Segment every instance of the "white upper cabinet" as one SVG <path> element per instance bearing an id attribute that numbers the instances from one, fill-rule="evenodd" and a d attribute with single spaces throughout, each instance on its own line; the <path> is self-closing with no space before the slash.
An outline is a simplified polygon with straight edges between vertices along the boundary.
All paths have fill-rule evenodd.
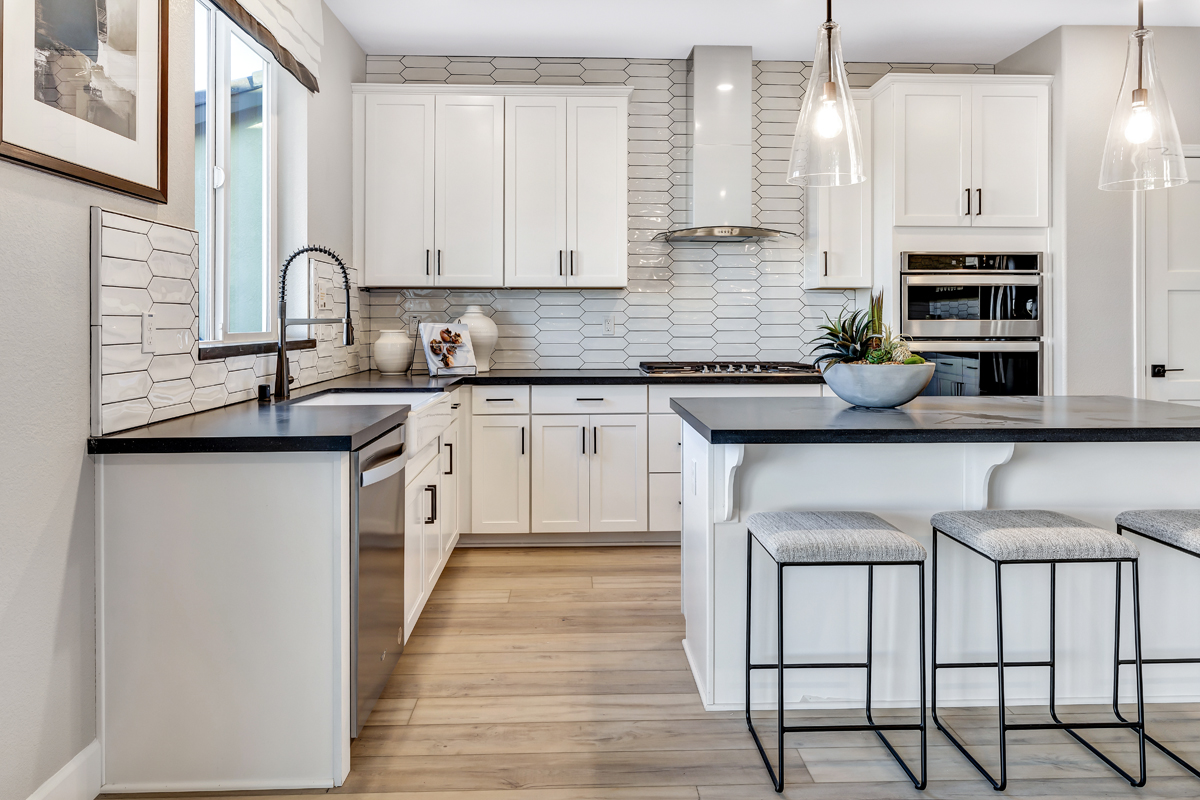
<path id="1" fill-rule="evenodd" d="M 365 121 L 362 133 L 363 221 L 365 285 L 383 286 L 396 285 L 420 286 L 433 285 L 431 257 L 434 246 L 434 151 L 435 99 L 433 95 L 373 95 L 363 98 Z"/>
<path id="2" fill-rule="evenodd" d="M 517 96 L 505 98 L 505 282 L 507 286 L 565 286 L 567 264 L 567 98 L 559 96 Z"/>
<path id="3" fill-rule="evenodd" d="M 971 76 L 970 80 L 948 81 L 944 76 L 935 81 L 905 76 L 880 82 L 891 95 L 893 143 L 893 180 L 894 224 L 898 226 L 979 227 L 1046 227 L 1049 223 L 1049 79 L 1035 78 L 1014 81 L 1013 76 Z"/>
<path id="4" fill-rule="evenodd" d="M 973 87 L 972 122 L 972 186 L 975 193 L 972 224 L 978 226 L 1046 227 L 1049 223 L 1049 87 L 1044 85 L 1018 84 L 978 84 Z"/>
<path id="5" fill-rule="evenodd" d="M 567 285 L 578 287 L 625 287 L 627 280 L 627 97 L 567 97 Z"/>
<path id="6" fill-rule="evenodd" d="M 495 96 L 439 95 L 436 100 L 435 147 L 435 254 L 433 271 L 436 285 L 476 287 L 499 286 L 503 283 L 504 157 L 504 98 Z"/>
<path id="7" fill-rule="evenodd" d="M 619 87 L 453 86 L 357 84 L 354 88 L 354 191 L 355 257 L 366 287 L 625 287 L 627 280 L 627 121 L 629 88 Z"/>
<path id="8" fill-rule="evenodd" d="M 805 289 L 833 289 L 868 288 L 872 286 L 872 180 L 871 176 L 872 130 L 871 101 L 864 97 L 856 97 L 854 103 L 862 138 L 866 180 L 857 184 L 835 187 L 809 187 L 807 191 L 806 214 L 807 230 L 804 282 Z"/>
<path id="9" fill-rule="evenodd" d="M 970 135 L 972 86 L 959 84 L 901 84 L 895 88 L 895 224 L 913 226 L 970 226 L 971 220 L 968 209 L 971 174 Z"/>

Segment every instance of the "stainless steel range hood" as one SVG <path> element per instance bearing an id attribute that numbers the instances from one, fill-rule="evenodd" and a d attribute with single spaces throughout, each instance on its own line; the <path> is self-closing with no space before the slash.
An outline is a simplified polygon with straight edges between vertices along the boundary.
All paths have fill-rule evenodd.
<path id="1" fill-rule="evenodd" d="M 752 48 L 736 46 L 695 46 L 688 60 L 688 86 L 692 102 L 686 124 L 691 143 L 686 156 L 689 167 L 687 200 L 688 222 L 686 227 L 660 233 L 653 238 L 659 242 L 739 242 L 793 235 L 788 233 L 752 225 L 752 172 L 751 160 L 752 140 Z"/>

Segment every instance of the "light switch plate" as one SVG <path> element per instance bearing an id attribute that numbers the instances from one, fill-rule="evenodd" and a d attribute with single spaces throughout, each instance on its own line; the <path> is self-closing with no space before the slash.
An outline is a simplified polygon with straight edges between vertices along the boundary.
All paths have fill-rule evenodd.
<path id="1" fill-rule="evenodd" d="M 153 312 L 143 312 L 142 317 L 141 340 L 141 353 L 153 354 L 155 351 L 155 339 L 156 330 L 155 317 Z"/>

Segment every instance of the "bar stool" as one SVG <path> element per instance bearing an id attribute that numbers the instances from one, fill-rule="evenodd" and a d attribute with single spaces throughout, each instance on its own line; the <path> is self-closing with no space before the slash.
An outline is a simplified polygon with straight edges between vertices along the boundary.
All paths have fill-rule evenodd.
<path id="1" fill-rule="evenodd" d="M 1144 786 L 1146 778 L 1143 693 L 1141 667 L 1138 550 L 1132 543 L 1113 533 L 1064 514 L 1038 510 L 987 510 L 943 512 L 933 515 L 933 601 L 932 714 L 936 726 L 996 790 L 1003 791 L 1007 783 L 1006 733 L 1012 730 L 1064 730 L 1135 787 Z M 1117 722 L 1070 723 L 1060 720 L 1055 704 L 1055 632 L 1056 568 L 1058 564 L 1108 562 L 1116 564 L 1117 609 L 1119 614 L 1122 563 L 1131 563 L 1132 579 L 1136 681 L 1138 716 L 1135 722 L 1118 715 Z M 939 663 L 937 647 L 938 581 L 938 534 L 945 535 L 994 563 L 995 573 L 997 661 Z M 998 782 L 939 720 L 937 705 L 937 673 L 938 669 L 996 668 L 999 693 L 999 734 L 1000 777 Z M 1048 661 L 1005 661 L 1001 581 L 1002 568 L 1008 564 L 1050 564 L 1049 630 L 1050 634 Z M 1010 723 L 1006 721 L 1004 667 L 1049 667 L 1049 723 Z M 1138 732 L 1140 777 L 1136 780 L 1079 734 L 1078 729 L 1125 728 Z M 1115 661 L 1119 659 L 1119 637 L 1115 645 Z M 1114 663 L 1114 683 L 1119 669 Z"/>
<path id="2" fill-rule="evenodd" d="M 784 733 L 809 731 L 874 731 L 917 789 L 925 789 L 926 777 L 924 564 L 927 552 L 919 543 L 870 512 L 783 512 L 753 513 L 748 519 L 747 552 L 746 661 L 746 722 L 777 793 L 784 789 Z M 866 661 L 862 662 L 834 663 L 785 663 L 783 581 L 785 568 L 807 566 L 839 566 L 863 565 L 868 568 Z M 871 700 L 873 649 L 873 588 L 874 566 L 910 565 L 919 567 L 918 597 L 920 641 L 920 724 L 878 724 L 872 719 Z M 866 669 L 866 724 L 799 726 L 784 726 L 784 676 L 787 669 Z M 777 663 L 754 664 L 751 659 L 753 545 L 756 539 L 777 566 Z M 776 669 L 778 686 L 778 776 L 774 771 L 752 722 L 750 700 L 752 670 Z M 882 732 L 896 730 L 921 731 L 919 780 Z"/>
<path id="3" fill-rule="evenodd" d="M 1134 510 L 1121 513 L 1116 518 L 1118 534 L 1127 531 L 1152 540 L 1200 559 L 1200 510 Z M 1200 769 L 1185 760 L 1156 739 L 1146 734 L 1145 739 L 1194 775 L 1200 777 Z M 1164 658 L 1142 659 L 1141 664 L 1200 664 L 1200 658 Z M 1121 716 L 1117 708 L 1117 682 L 1114 678 L 1113 708 L 1117 716 Z M 1121 619 L 1118 599 L 1116 622 L 1116 635 L 1119 641 Z M 1117 657 L 1116 669 L 1134 662 Z"/>

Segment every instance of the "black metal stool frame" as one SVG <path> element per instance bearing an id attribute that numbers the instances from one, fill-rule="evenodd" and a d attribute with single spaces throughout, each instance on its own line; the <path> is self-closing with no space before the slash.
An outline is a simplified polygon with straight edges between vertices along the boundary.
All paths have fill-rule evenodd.
<path id="1" fill-rule="evenodd" d="M 1200 777 L 1200 769 L 1193 765 L 1149 735 L 1145 735 L 1145 739 L 1193 775 Z M 1119 658 L 1119 651 L 1114 658 L 1113 710 L 1118 719 L 1125 720 L 1118 707 L 1119 685 L 1119 671 L 1121 666 L 1135 664 L 1135 660 Z M 1149 537 L 1134 529 L 1118 524 L 1117 529 L 1118 534 L 1125 532 L 1132 533 L 1193 557 L 1200 558 L 1197 554 L 1173 544 Z M 1200 658 L 1152 658 L 1139 660 L 1141 665 L 1173 664 L 1200 664 Z M 1116 611 L 1115 636 L 1119 642 L 1121 625 L 1120 608 L 1120 596 L 1118 592 Z"/>
<path id="2" fill-rule="evenodd" d="M 1144 706 L 1140 629 L 1140 603 L 1137 559 L 1081 559 L 998 561 L 934 527 L 932 546 L 932 669 L 931 706 L 934 724 L 997 791 L 1003 791 L 1007 785 L 1006 733 L 1015 730 L 1064 730 L 1134 787 L 1144 786 L 1147 778 L 1145 749 Z M 1129 662 L 1136 665 L 1136 676 L 1138 717 L 1136 721 L 1127 720 L 1118 712 L 1115 693 L 1113 707 L 1119 721 L 1070 723 L 1060 720 L 1055 703 L 1055 681 L 1056 565 L 1070 563 L 1114 563 L 1116 567 L 1116 608 L 1119 621 L 1122 563 L 1131 564 L 1134 623 L 1135 659 Z M 938 534 L 944 535 L 965 548 L 991 561 L 995 567 L 997 661 L 939 663 L 937 650 L 938 576 Z M 939 669 L 968 669 L 973 668 L 997 668 L 998 691 L 1000 778 L 996 780 L 943 724 L 938 715 L 937 700 L 937 673 Z M 1050 634 L 1049 659 L 1044 661 L 1005 661 L 1002 610 L 1002 566 L 1028 564 L 1048 564 L 1050 568 L 1050 600 L 1049 604 Z M 1010 723 L 1006 720 L 1004 673 L 1006 667 L 1049 667 L 1049 706 L 1052 723 Z M 1139 735 L 1139 778 L 1135 779 L 1076 731 L 1084 729 L 1105 729 L 1109 728 L 1131 729 Z M 1114 692 L 1117 684 L 1120 643 L 1119 634 L 1114 644 Z"/>
<path id="3" fill-rule="evenodd" d="M 752 581 L 754 534 L 747 531 L 746 675 L 745 694 L 746 723 L 761 756 L 776 792 L 784 790 L 784 733 L 800 732 L 873 731 L 919 791 L 927 786 L 926 668 L 925 663 L 925 574 L 923 561 L 853 562 L 781 562 L 775 561 L 777 576 L 777 663 L 754 664 L 751 658 Z M 862 662 L 803 663 L 784 663 L 783 587 L 784 569 L 791 567 L 826 567 L 830 566 L 866 566 L 868 570 L 868 604 L 866 660 Z M 917 566 L 919 571 L 920 703 L 920 724 L 879 724 L 873 720 L 871 704 L 873 653 L 873 572 L 875 566 Z M 866 669 L 866 724 L 784 726 L 784 676 L 787 669 Z M 751 714 L 751 671 L 760 669 L 777 670 L 778 686 L 777 709 L 778 773 L 773 769 L 763 745 L 753 725 Z M 920 753 L 920 779 L 916 776 L 884 735 L 883 731 L 919 731 L 921 736 Z"/>

